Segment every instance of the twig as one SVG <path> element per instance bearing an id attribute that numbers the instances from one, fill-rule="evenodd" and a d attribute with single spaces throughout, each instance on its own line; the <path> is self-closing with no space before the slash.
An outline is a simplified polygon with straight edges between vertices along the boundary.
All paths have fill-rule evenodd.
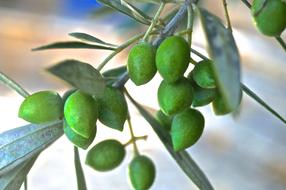
<path id="1" fill-rule="evenodd" d="M 227 21 L 227 27 L 230 31 L 231 32 L 232 32 L 232 28 L 230 20 L 230 18 L 227 7 L 227 3 L 226 0 L 222 0 L 223 5 L 224 9 L 225 16 Z"/>

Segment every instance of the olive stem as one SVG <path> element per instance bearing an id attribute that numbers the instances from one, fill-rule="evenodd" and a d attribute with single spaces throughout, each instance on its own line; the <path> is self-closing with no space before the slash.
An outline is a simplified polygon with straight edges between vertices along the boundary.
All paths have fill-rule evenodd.
<path id="1" fill-rule="evenodd" d="M 134 142 L 132 141 L 143 140 L 147 140 L 148 136 L 146 135 L 142 136 L 136 137 L 130 139 L 129 141 L 124 144 L 125 147 L 131 144 L 132 143 Z"/>
<path id="2" fill-rule="evenodd" d="M 14 90 L 23 97 L 25 98 L 25 97 L 29 96 L 29 93 L 17 83 L 12 79 L 6 75 L 2 72 L 0 70 L 0 81 L 5 85 L 11 89 Z"/>
<path id="3" fill-rule="evenodd" d="M 151 23 L 144 36 L 142 40 L 142 41 L 146 41 L 148 37 L 149 36 L 151 31 L 152 31 L 158 20 L 160 15 L 163 10 L 165 6 L 165 4 L 166 3 L 162 2 L 159 7 Z"/>
<path id="4" fill-rule="evenodd" d="M 24 182 L 24 190 L 28 190 L 28 180 L 26 175 Z"/>
<path id="5" fill-rule="evenodd" d="M 231 33 L 232 31 L 232 27 L 229 14 L 228 11 L 227 4 L 226 0 L 222 0 L 223 5 L 224 9 L 224 13 L 226 18 L 227 23 L 227 27 Z"/>
<path id="6" fill-rule="evenodd" d="M 129 111 L 128 113 L 127 121 L 128 123 L 129 129 L 131 137 L 131 139 L 137 138 L 134 136 L 133 127 L 132 126 Z M 139 151 L 137 146 L 136 141 L 132 141 L 135 155 L 139 155 Z"/>
<path id="7" fill-rule="evenodd" d="M 188 33 L 187 34 L 189 46 L 191 47 L 192 41 L 193 25 L 194 16 L 194 12 L 191 4 L 189 7 L 188 5 L 187 11 L 188 15 L 187 26 Z"/>

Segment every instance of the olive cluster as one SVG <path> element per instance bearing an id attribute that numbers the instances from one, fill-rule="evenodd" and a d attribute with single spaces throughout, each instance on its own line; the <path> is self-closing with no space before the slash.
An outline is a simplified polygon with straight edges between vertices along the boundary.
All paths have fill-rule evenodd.
<path id="1" fill-rule="evenodd" d="M 92 143 L 96 135 L 97 128 L 96 124 L 98 120 L 108 127 L 121 131 L 123 130 L 123 126 L 127 118 L 128 110 L 124 96 L 121 90 L 106 86 L 102 96 L 96 98 L 79 90 L 69 90 L 62 98 L 58 93 L 51 91 L 41 91 L 28 96 L 22 103 L 19 110 L 19 117 L 29 122 L 36 124 L 41 124 L 58 120 L 59 119 L 63 119 L 63 129 L 66 136 L 74 145 L 83 149 L 87 149 Z M 85 163 L 97 171 L 109 171 L 115 168 L 121 164 L 126 154 L 125 146 L 118 141 L 113 139 L 105 140 L 97 144 L 88 151 Z M 136 154 L 129 165 L 129 178 L 134 189 L 139 190 L 150 188 L 155 178 L 155 167 L 152 161 L 147 156 Z"/>
<path id="2" fill-rule="evenodd" d="M 128 70 L 130 78 L 136 85 L 141 85 L 150 81 L 155 76 L 157 69 L 163 80 L 158 89 L 157 96 L 160 109 L 157 113 L 157 118 L 161 125 L 166 128 L 170 132 L 174 150 L 179 151 L 188 148 L 197 142 L 201 136 L 203 132 L 205 122 L 202 113 L 193 108 L 195 107 L 204 106 L 214 101 L 218 96 L 216 88 L 216 81 L 212 69 L 212 62 L 209 60 L 204 60 L 197 63 L 192 71 L 191 71 L 186 78 L 184 75 L 190 63 L 190 46 L 184 38 L 177 36 L 172 36 L 165 39 L 160 45 L 157 50 L 150 44 L 146 42 L 142 42 L 134 46 L 129 53 L 128 62 Z M 224 111 L 220 114 L 224 114 L 228 111 Z"/>

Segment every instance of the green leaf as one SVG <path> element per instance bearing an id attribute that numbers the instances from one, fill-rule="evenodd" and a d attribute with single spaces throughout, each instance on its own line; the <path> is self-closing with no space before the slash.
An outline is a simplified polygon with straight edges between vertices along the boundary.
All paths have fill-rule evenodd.
<path id="1" fill-rule="evenodd" d="M 120 66 L 116 68 L 111 69 L 104 72 L 102 74 L 106 81 L 108 85 L 112 85 L 113 83 L 119 79 L 119 77 L 123 75 L 127 70 L 126 66 L 124 65 L 125 66 Z"/>
<path id="2" fill-rule="evenodd" d="M 97 1 L 102 3 L 103 4 L 129 16 L 139 22 L 143 24 L 150 25 L 152 20 L 149 16 L 144 13 L 139 9 L 124 0 L 97 0 Z"/>
<path id="3" fill-rule="evenodd" d="M 105 45 L 100 45 L 90 44 L 82 42 L 76 41 L 69 41 L 65 42 L 57 42 L 42 46 L 32 49 L 32 51 L 46 50 L 55 49 L 97 49 L 110 50 L 114 50 L 117 48 L 113 47 L 109 47 Z"/>
<path id="4" fill-rule="evenodd" d="M 203 9 L 199 9 L 202 24 L 206 37 L 209 47 L 209 55 L 213 61 L 212 65 L 220 93 L 221 93 L 224 103 L 228 110 L 232 111 L 236 110 L 240 103 L 241 96 L 240 87 L 240 59 L 237 47 L 231 32 L 227 29 L 224 26 L 218 18 L 207 11 Z"/>
<path id="5" fill-rule="evenodd" d="M 116 46 L 116 45 L 105 42 L 89 34 L 78 32 L 72 32 L 74 33 L 69 33 L 69 35 L 78 39 L 89 42 L 102 44 L 106 46 L 109 46 L 111 48 L 115 48 Z"/>
<path id="6" fill-rule="evenodd" d="M 165 146 L 168 151 L 188 177 L 200 188 L 198 189 L 209 190 L 213 190 L 211 183 L 210 183 L 205 175 L 196 163 L 186 151 L 182 151 L 176 152 L 173 149 L 170 136 L 163 126 L 161 126 L 158 122 L 154 117 L 154 116 L 149 113 L 139 104 L 128 94 L 127 95 L 128 97 L 140 113 L 151 126 L 162 142 Z"/>
<path id="7" fill-rule="evenodd" d="M 78 148 L 74 146 L 74 163 L 76 172 L 77 182 L 78 190 L 87 190 L 85 179 L 84 173 L 82 168 L 79 154 Z"/>
<path id="8" fill-rule="evenodd" d="M 37 156 L 35 156 L 29 160 L 26 161 L 13 170 L 3 175 L 1 175 L 0 182 L 0 189 L 3 190 L 16 190 L 20 189 L 21 186 L 25 180 L 27 175 L 32 167 L 37 158 Z"/>
<path id="9" fill-rule="evenodd" d="M 94 67 L 89 64 L 81 62 L 77 60 L 65 60 L 47 69 L 49 72 L 62 79 L 73 86 L 81 90 L 86 93 L 96 96 L 101 96 L 105 87 L 105 82 L 100 73 Z"/>
<path id="10" fill-rule="evenodd" d="M 37 155 L 45 149 L 60 137 L 62 136 L 63 132 L 62 125 L 62 121 L 57 121 L 51 123 L 40 125 L 36 125 L 32 124 L 17 128 L 0 134 L 1 143 L 0 146 L 0 176 L 5 173 L 10 171 L 19 165 Z"/>

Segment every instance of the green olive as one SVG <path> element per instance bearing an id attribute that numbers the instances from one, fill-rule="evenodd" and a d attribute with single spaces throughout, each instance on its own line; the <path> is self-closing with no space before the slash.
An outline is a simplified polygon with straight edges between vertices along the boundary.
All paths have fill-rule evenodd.
<path id="1" fill-rule="evenodd" d="M 156 113 L 155 117 L 158 122 L 159 122 L 162 127 L 163 127 L 168 131 L 170 131 L 171 127 L 172 120 L 173 118 L 172 116 L 168 116 L 165 114 L 160 110 L 159 109 Z"/>
<path id="2" fill-rule="evenodd" d="M 178 81 L 175 83 L 167 83 L 164 79 L 161 83 L 158 89 L 157 97 L 158 99 L 159 105 L 162 111 L 167 115 L 173 115 L 178 113 L 182 111 L 188 107 L 192 104 L 193 96 L 193 89 L 190 83 L 186 78 L 182 78 L 182 79 Z"/>
<path id="3" fill-rule="evenodd" d="M 76 91 L 78 90 L 76 89 L 69 89 L 71 90 L 67 90 L 63 95 L 62 98 L 64 103 L 65 103 L 68 97 Z"/>
<path id="4" fill-rule="evenodd" d="M 93 132 L 95 127 L 96 127 L 96 123 L 98 116 L 98 105 L 97 103 L 91 96 L 80 91 L 76 91 L 68 97 L 65 103 L 64 108 L 64 115 L 67 123 L 71 128 L 74 131 L 78 134 L 85 138 L 89 138 L 91 133 Z"/>
<path id="5" fill-rule="evenodd" d="M 216 83 L 212 68 L 212 62 L 209 60 L 204 60 L 199 62 L 195 65 L 195 66 L 192 72 L 193 74 L 193 78 L 194 80 L 200 87 L 205 88 L 214 88 L 216 87 Z"/>
<path id="6" fill-rule="evenodd" d="M 121 131 L 123 130 L 123 126 L 126 120 L 127 116 L 127 104 L 124 97 L 123 93 L 119 90 L 114 88 L 108 87 L 105 88 L 105 89 L 102 97 L 98 99 L 99 105 L 100 103 L 99 116 L 99 120 L 105 125 L 111 128 L 116 129 Z"/>
<path id="7" fill-rule="evenodd" d="M 182 78 L 189 64 L 190 58 L 190 48 L 188 44 L 184 38 L 177 36 L 173 36 L 164 40 L 160 45 L 157 51 L 156 56 L 156 64 L 158 71 L 163 78 L 163 79 L 169 83 L 172 83 L 177 81 L 181 78 Z"/>
<path id="8" fill-rule="evenodd" d="M 252 9 L 252 15 L 256 26 L 259 30 L 259 31 L 265 35 L 270 36 L 279 36 L 283 31 L 286 27 L 286 2 L 281 0 L 254 0 L 252 6 L 251 11 Z"/>
<path id="9" fill-rule="evenodd" d="M 119 142 L 118 141 L 113 139 L 108 139 L 110 140 L 105 140 L 99 143 L 89 150 L 87 154 L 85 163 L 94 169 L 98 171 L 107 171 L 111 170 L 115 168 L 121 164 L 124 158 L 126 153 L 124 145 L 123 145 Z"/>
<path id="10" fill-rule="evenodd" d="M 89 146 L 93 141 L 95 137 L 96 133 L 96 127 L 94 127 L 92 132 L 90 134 L 89 138 L 82 137 L 82 136 L 73 131 L 69 125 L 68 125 L 66 121 L 64 121 L 64 132 L 66 136 L 74 145 L 83 149 L 87 149 Z"/>
<path id="11" fill-rule="evenodd" d="M 62 99 L 59 95 L 58 93 L 51 91 L 41 91 L 33 94 L 25 98 L 25 99 L 22 103 L 19 109 L 18 116 L 23 119 L 27 121 L 35 124 L 39 124 L 54 121 L 60 119 L 63 115 L 63 103 Z"/>
<path id="12" fill-rule="evenodd" d="M 151 159 L 146 156 L 142 155 L 141 155 L 134 157 L 130 164 L 129 163 L 128 172 L 130 181 L 132 185 L 135 190 L 145 190 L 149 189 L 152 185 L 155 179 L 156 172 L 155 170 L 155 166 Z"/>
<path id="13" fill-rule="evenodd" d="M 183 150 L 191 146 L 197 142 L 201 136 L 203 132 L 204 128 L 204 123 L 205 123 L 203 115 L 197 110 L 189 108 L 182 112 L 174 116 L 174 118 L 172 122 L 171 131 L 171 136 L 174 150 L 177 151 Z"/>
<path id="14" fill-rule="evenodd" d="M 153 78 L 156 73 L 157 69 L 156 68 L 155 59 L 156 49 L 150 44 L 146 42 L 141 42 L 133 47 L 130 51 L 128 57 L 128 62 L 127 67 L 130 79 L 138 86 L 144 84 L 148 82 Z"/>

